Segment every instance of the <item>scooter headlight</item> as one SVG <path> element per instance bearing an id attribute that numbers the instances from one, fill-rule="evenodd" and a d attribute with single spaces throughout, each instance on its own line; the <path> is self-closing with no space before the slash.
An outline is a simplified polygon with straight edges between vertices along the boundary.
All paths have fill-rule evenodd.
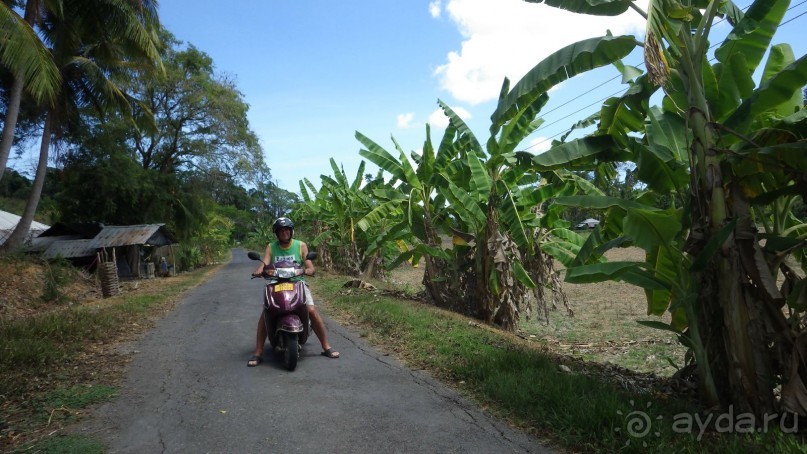
<path id="1" fill-rule="evenodd" d="M 295 268 L 279 268 L 275 269 L 275 277 L 282 278 L 293 278 L 297 276 L 297 273 Z"/>

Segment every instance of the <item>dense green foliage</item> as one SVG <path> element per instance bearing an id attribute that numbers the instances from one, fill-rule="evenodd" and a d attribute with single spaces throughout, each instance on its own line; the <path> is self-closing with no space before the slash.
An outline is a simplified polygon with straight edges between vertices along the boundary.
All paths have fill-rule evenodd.
<path id="1" fill-rule="evenodd" d="M 235 241 L 240 241 L 258 227 L 287 212 L 298 199 L 296 195 L 277 187 L 263 158 L 263 152 L 247 121 L 248 108 L 232 79 L 215 74 L 212 58 L 192 45 L 185 46 L 165 30 L 150 37 L 159 48 L 159 64 L 129 64 L 125 71 L 114 72 L 116 83 L 78 96 L 67 92 L 60 94 L 63 104 L 57 105 L 60 122 L 50 124 L 59 148 L 58 167 L 37 173 L 34 185 L 14 171 L 1 181 L 7 208 L 18 214 L 37 206 L 40 219 L 46 211 L 47 222 L 100 222 L 111 225 L 163 223 L 185 243 L 181 253 L 186 266 L 196 266 L 213 261 Z M 45 112 L 28 97 L 22 97 L 19 133 L 26 134 L 32 126 L 41 128 Z M 53 34 L 61 22 L 55 21 L 43 31 Z M 127 101 L 116 105 L 103 103 L 114 99 Z M 92 40 L 95 36 L 88 31 L 81 39 Z M 43 148 L 52 136 L 46 130 Z M 8 111 L 10 104 L 5 98 L 2 106 Z M 80 73 L 70 72 L 64 76 L 76 77 Z M 40 166 L 49 158 L 42 154 Z M 43 189 L 36 190 L 40 181 Z M 54 14 L 46 9 L 43 14 Z"/>
<path id="2" fill-rule="evenodd" d="M 708 452 L 712 453 L 751 452 L 805 452 L 800 439 L 792 434 L 793 420 L 780 426 L 778 421 L 765 433 L 721 433 L 694 425 L 675 427 L 673 422 L 705 418 L 691 402 L 654 390 L 639 391 L 627 385 L 634 377 L 572 359 L 552 356 L 534 344 L 435 308 L 411 301 L 397 299 L 368 291 L 360 294 L 343 292 L 344 279 L 336 277 L 320 277 L 310 282 L 316 294 L 328 302 L 328 313 L 349 319 L 369 342 L 380 344 L 393 351 L 410 367 L 427 370 L 433 375 L 453 385 L 488 409 L 554 445 L 573 452 L 667 453 L 672 452 Z M 648 425 L 629 427 L 646 416 Z M 557 366 L 559 362 L 568 367 L 568 372 Z"/>
<path id="3" fill-rule="evenodd" d="M 745 12 L 729 1 L 680 2 L 673 0 L 651 0 L 645 12 L 631 1 L 566 0 L 545 3 L 582 14 L 615 15 L 630 7 L 648 19 L 644 43 L 630 36 L 607 36 L 585 40 L 559 50 L 539 63 L 512 87 L 506 79 L 491 120 L 490 137 L 483 145 L 449 107 L 439 103 L 451 123 L 437 149 L 432 146 L 428 128 L 422 154 L 407 154 L 396 144 L 393 154 L 357 132 L 363 155 L 384 170 L 387 184 L 368 193 L 363 187 L 352 188 L 351 196 L 373 196 L 358 208 L 367 212 L 357 225 L 364 230 L 378 226 L 383 235 L 367 251 L 381 247 L 381 242 L 395 243 L 403 250 L 398 260 L 426 258 L 426 287 L 436 303 L 510 328 L 529 307 L 523 304 L 527 289 L 551 286 L 545 253 L 566 265 L 568 282 L 589 283 L 610 279 L 622 280 L 645 288 L 649 315 L 671 314 L 671 324 L 649 321 L 647 325 L 675 332 L 691 352 L 689 358 L 705 405 L 710 408 L 734 406 L 758 416 L 784 410 L 807 415 L 803 340 L 807 262 L 803 237 L 807 229 L 793 208 L 803 204 L 807 116 L 801 91 L 807 81 L 807 56 L 796 57 L 788 44 L 770 44 L 790 2 L 757 0 Z M 541 123 L 540 113 L 553 86 L 582 73 L 611 63 L 622 72 L 626 91 L 605 101 L 599 113 L 578 123 L 546 152 L 536 156 L 517 148 Z M 559 215 L 563 208 L 601 212 L 602 223 L 586 238 L 579 237 Z M 602 254 L 609 249 L 629 245 L 645 249 L 646 261 L 606 263 Z M 714 52 L 715 63 L 708 60 L 712 26 L 720 16 L 734 27 Z M 624 65 L 620 60 L 641 45 L 644 49 L 646 72 Z M 335 192 L 318 192 L 315 206 L 331 206 Z M 758 68 L 762 80 L 752 80 Z M 453 238 L 450 247 L 442 239 Z"/>

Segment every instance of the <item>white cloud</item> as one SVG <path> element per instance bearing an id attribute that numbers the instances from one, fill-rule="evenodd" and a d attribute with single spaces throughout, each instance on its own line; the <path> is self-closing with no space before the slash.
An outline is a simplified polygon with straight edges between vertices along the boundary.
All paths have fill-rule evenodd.
<path id="1" fill-rule="evenodd" d="M 538 137 L 533 139 L 532 139 L 524 150 L 536 155 L 540 154 L 550 149 L 552 142 L 549 138 L 545 137 Z"/>
<path id="2" fill-rule="evenodd" d="M 430 13 L 433 18 L 437 18 L 440 17 L 441 13 L 441 1 L 439 0 L 435 0 L 430 2 L 428 7 Z"/>
<path id="3" fill-rule="evenodd" d="M 414 118 L 414 113 L 406 113 L 397 115 L 397 121 L 396 119 L 397 128 L 402 129 L 407 129 L 412 127 L 412 121 Z"/>
<path id="4" fill-rule="evenodd" d="M 459 101 L 477 104 L 494 99 L 498 96 L 504 77 L 508 77 L 513 85 L 532 67 L 550 54 L 571 43 L 591 37 L 604 35 L 609 28 L 615 34 L 642 34 L 645 22 L 641 16 L 631 9 L 619 17 L 602 17 L 576 14 L 541 4 L 528 3 L 521 0 L 449 0 L 444 9 L 458 28 L 463 38 L 460 50 L 448 52 L 447 62 L 435 69 L 435 75 L 439 78 L 441 87 L 449 92 Z"/>
<path id="5" fill-rule="evenodd" d="M 442 109 L 438 109 L 429 114 L 428 121 L 429 125 L 435 128 L 445 129 L 448 125 L 449 121 Z M 458 116 L 464 120 L 468 120 L 473 117 L 470 112 L 465 109 L 461 107 L 450 107 Z"/>

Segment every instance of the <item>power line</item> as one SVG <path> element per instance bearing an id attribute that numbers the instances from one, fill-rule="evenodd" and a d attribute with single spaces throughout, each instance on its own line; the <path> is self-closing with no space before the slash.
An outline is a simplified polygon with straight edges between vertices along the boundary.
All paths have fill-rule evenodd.
<path id="1" fill-rule="evenodd" d="M 603 102 L 609 98 L 617 95 L 624 90 L 620 90 L 614 93 L 598 100 L 550 122 L 543 125 L 533 132 L 537 132 L 547 128 Z M 543 117 L 567 106 L 573 102 L 619 78 L 621 76 L 617 75 L 577 95 L 565 102 L 560 104 L 556 107 L 545 112 L 542 116 Z M 567 132 L 565 129 L 557 133 L 525 148 L 524 151 L 528 150 L 547 142 Z M 778 29 L 807 14 L 807 10 L 779 24 Z M 791 11 L 796 8 L 807 3 L 807 0 L 802 1 L 789 7 L 787 11 Z M 640 67 L 645 64 L 643 61 L 633 66 Z M 720 45 L 722 43 L 717 43 L 709 47 L 711 49 Z M 741 10 L 747 10 L 752 5 L 747 5 Z M 714 24 L 717 24 L 727 19 L 722 18 Z M 709 61 L 715 61 L 714 57 Z"/>

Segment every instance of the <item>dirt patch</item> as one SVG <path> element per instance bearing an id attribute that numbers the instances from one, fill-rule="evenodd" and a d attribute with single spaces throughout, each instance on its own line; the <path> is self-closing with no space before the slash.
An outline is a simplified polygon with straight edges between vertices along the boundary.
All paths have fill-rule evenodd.
<path id="1" fill-rule="evenodd" d="M 563 288 L 574 311 L 574 317 L 566 317 L 560 311 L 550 312 L 549 324 L 537 320 L 524 328 L 560 352 L 564 352 L 586 359 L 611 363 L 634 370 L 662 375 L 670 375 L 683 365 L 685 350 L 672 333 L 647 327 L 639 324 L 639 320 L 670 321 L 669 312 L 660 317 L 648 314 L 644 289 L 621 282 L 608 281 L 594 284 L 577 284 L 563 283 Z M 611 249 L 605 254 L 609 261 L 644 261 L 644 251 L 638 248 Z"/>
<path id="2" fill-rule="evenodd" d="M 25 260 L 0 259 L 0 317 L 11 319 L 29 316 L 49 310 L 57 310 L 61 307 L 83 301 L 97 299 L 101 296 L 94 276 L 68 266 L 52 266 L 45 262 Z"/>

